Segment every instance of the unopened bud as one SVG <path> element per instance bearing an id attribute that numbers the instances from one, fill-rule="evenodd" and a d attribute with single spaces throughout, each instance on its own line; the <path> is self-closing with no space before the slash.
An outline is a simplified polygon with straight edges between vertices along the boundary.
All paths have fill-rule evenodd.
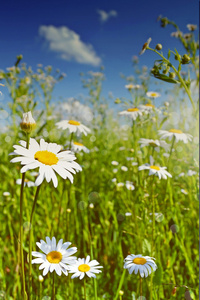
<path id="1" fill-rule="evenodd" d="M 161 44 L 157 44 L 156 46 L 156 50 L 159 50 L 157 51 L 162 50 L 162 45 Z"/>
<path id="2" fill-rule="evenodd" d="M 67 213 L 71 213 L 71 209 L 69 208 L 67 209 L 66 210 Z"/>
<path id="3" fill-rule="evenodd" d="M 36 123 L 32 116 L 31 112 L 30 111 L 26 113 L 23 113 L 23 118 L 21 123 L 20 124 L 22 130 L 27 133 L 31 133 L 35 128 L 36 127 Z"/>
<path id="4" fill-rule="evenodd" d="M 176 74 L 172 72 L 170 72 L 169 75 L 170 78 L 172 79 L 176 77 Z"/>
<path id="5" fill-rule="evenodd" d="M 120 104 L 121 102 L 121 101 L 118 97 L 115 101 L 115 104 Z"/>
<path id="6" fill-rule="evenodd" d="M 43 282 L 44 280 L 43 276 L 41 275 L 40 274 L 38 278 L 39 282 Z"/>
<path id="7" fill-rule="evenodd" d="M 120 296 L 123 296 L 124 292 L 125 291 L 120 290 L 119 293 Z"/>
<path id="8" fill-rule="evenodd" d="M 190 60 L 190 57 L 186 54 L 185 53 L 182 57 L 181 63 L 183 64 L 187 64 Z"/>
<path id="9" fill-rule="evenodd" d="M 180 60 L 181 58 L 181 56 L 179 55 L 175 55 L 175 60 Z"/>

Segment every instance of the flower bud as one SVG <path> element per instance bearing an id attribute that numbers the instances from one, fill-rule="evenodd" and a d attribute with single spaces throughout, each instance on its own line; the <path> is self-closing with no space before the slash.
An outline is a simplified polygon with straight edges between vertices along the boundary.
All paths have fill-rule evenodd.
<path id="1" fill-rule="evenodd" d="M 157 44 L 156 46 L 156 50 L 159 50 L 157 51 L 162 50 L 162 45 L 161 44 Z"/>
<path id="2" fill-rule="evenodd" d="M 124 292 L 125 291 L 120 290 L 119 293 L 119 295 L 123 296 Z"/>
<path id="3" fill-rule="evenodd" d="M 186 54 L 185 53 L 182 57 L 181 63 L 183 64 L 187 64 L 190 60 L 190 57 Z"/>
<path id="4" fill-rule="evenodd" d="M 22 130 L 27 133 L 31 133 L 35 128 L 36 127 L 36 123 L 32 116 L 31 111 L 30 111 L 26 113 L 23 113 L 23 118 L 21 123 L 20 124 Z"/>
<path id="5" fill-rule="evenodd" d="M 176 74 L 174 72 L 170 72 L 169 75 L 170 78 L 172 79 L 176 77 Z"/>
<path id="6" fill-rule="evenodd" d="M 175 55 L 175 60 L 180 60 L 181 58 L 181 56 L 179 55 Z"/>
<path id="7" fill-rule="evenodd" d="M 38 278 L 39 282 L 43 282 L 44 280 L 43 276 L 41 275 L 40 274 Z"/>
<path id="8" fill-rule="evenodd" d="M 121 102 L 121 101 L 118 97 L 115 101 L 115 104 L 120 104 Z"/>

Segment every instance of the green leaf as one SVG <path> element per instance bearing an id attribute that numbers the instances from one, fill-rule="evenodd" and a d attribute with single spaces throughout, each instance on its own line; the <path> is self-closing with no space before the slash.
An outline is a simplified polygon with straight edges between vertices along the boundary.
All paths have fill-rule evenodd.
<path id="1" fill-rule="evenodd" d="M 173 84 L 179 83 L 179 81 L 171 78 L 165 75 L 161 74 L 153 74 L 154 77 L 163 81 L 164 81 L 171 83 L 175 83 Z"/>
<path id="2" fill-rule="evenodd" d="M 151 251 L 151 245 L 147 239 L 145 239 L 143 240 L 142 249 L 143 253 L 145 253 L 149 254 Z"/>

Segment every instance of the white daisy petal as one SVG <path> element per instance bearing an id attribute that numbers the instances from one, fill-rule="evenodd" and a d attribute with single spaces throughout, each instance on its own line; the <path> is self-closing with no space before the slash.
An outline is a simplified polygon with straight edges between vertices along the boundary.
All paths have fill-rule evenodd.
<path id="1" fill-rule="evenodd" d="M 155 271 L 157 268 L 157 266 L 154 261 L 154 258 L 152 258 L 148 256 L 142 256 L 141 254 L 137 255 L 131 254 L 132 255 L 128 255 L 124 260 L 124 268 L 129 270 L 129 274 L 132 274 L 134 270 L 134 274 L 138 274 L 139 273 L 142 278 L 145 277 L 149 277 L 147 276 L 151 274 L 152 270 Z M 126 263 L 129 262 L 128 264 Z"/>

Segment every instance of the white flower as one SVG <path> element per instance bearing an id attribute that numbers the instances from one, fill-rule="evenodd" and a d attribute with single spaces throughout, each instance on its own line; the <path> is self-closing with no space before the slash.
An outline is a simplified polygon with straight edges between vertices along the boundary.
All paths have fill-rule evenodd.
<path id="1" fill-rule="evenodd" d="M 188 30 L 193 31 L 197 29 L 197 25 L 191 24 L 187 24 L 186 27 L 187 25 Z"/>
<path id="2" fill-rule="evenodd" d="M 87 136 L 87 134 L 91 132 L 91 130 L 87 127 L 79 122 L 74 120 L 64 120 L 62 121 L 61 121 L 57 123 L 56 122 L 56 126 L 60 129 L 60 128 L 64 130 L 67 129 L 68 129 L 70 133 L 76 133 L 77 131 L 77 135 L 78 135 L 82 133 Z"/>
<path id="3" fill-rule="evenodd" d="M 77 158 L 69 151 L 61 151 L 61 146 L 54 143 L 48 143 L 41 139 L 39 144 L 35 139 L 31 138 L 30 139 L 29 149 L 26 148 L 26 141 L 21 141 L 19 142 L 21 146 L 15 145 L 13 146 L 15 149 L 12 155 L 21 155 L 14 158 L 10 162 L 21 162 L 22 165 L 24 165 L 21 170 L 21 174 L 29 170 L 39 167 L 39 174 L 35 182 L 35 185 L 38 186 L 42 183 L 45 178 L 47 182 L 53 181 L 54 187 L 57 187 L 58 181 L 54 171 L 55 171 L 64 179 L 68 178 L 73 184 L 73 177 L 71 173 L 76 174 L 75 170 L 80 172 L 82 169 L 78 163 L 73 161 Z"/>
<path id="4" fill-rule="evenodd" d="M 134 120 L 136 120 L 138 116 L 142 116 L 143 112 L 144 111 L 140 109 L 136 107 L 134 108 L 129 108 L 126 110 L 118 113 L 121 115 L 126 115 L 130 117 Z"/>
<path id="5" fill-rule="evenodd" d="M 0 83 L 0 86 L 4 86 L 5 85 Z M 3 94 L 0 90 L 0 95 L 4 95 Z"/>
<path id="6" fill-rule="evenodd" d="M 138 142 L 138 143 L 142 144 L 140 145 L 142 149 L 143 147 L 147 146 L 151 146 L 154 147 L 157 152 L 159 152 L 159 147 L 161 147 L 165 149 L 165 151 L 169 151 L 170 147 L 170 145 L 169 145 L 164 141 L 162 141 L 150 139 L 141 138 Z"/>
<path id="7" fill-rule="evenodd" d="M 72 146 L 71 150 L 74 152 L 77 152 L 82 151 L 86 153 L 88 153 L 91 151 L 81 143 L 77 142 L 72 142 Z"/>
<path id="8" fill-rule="evenodd" d="M 10 195 L 10 193 L 8 192 L 3 192 L 3 196 L 5 197 L 9 197 Z"/>
<path id="9" fill-rule="evenodd" d="M 115 179 L 114 177 L 111 181 L 114 183 L 118 182 L 117 181 L 116 177 Z"/>
<path id="10" fill-rule="evenodd" d="M 79 259 L 69 266 L 69 273 L 74 273 L 71 277 L 72 279 L 75 278 L 79 277 L 80 280 L 84 278 L 85 274 L 86 275 L 91 278 L 91 277 L 96 278 L 95 272 L 97 274 L 101 272 L 103 272 L 97 268 L 104 268 L 101 266 L 99 266 L 99 262 L 95 260 L 90 261 L 90 256 L 87 256 L 85 260 L 85 258 L 77 258 Z"/>
<path id="11" fill-rule="evenodd" d="M 131 84 L 127 84 L 129 85 L 125 85 L 125 89 L 126 88 L 129 90 L 135 89 L 139 89 L 140 87 L 140 85 L 136 84 L 138 85 Z"/>
<path id="12" fill-rule="evenodd" d="M 192 135 L 184 133 L 180 130 L 174 129 L 170 129 L 169 131 L 163 130 L 159 130 L 158 132 L 159 136 L 160 134 L 162 139 L 167 138 L 169 138 L 169 140 L 173 140 L 172 139 L 174 136 L 177 142 L 179 141 L 183 141 L 184 143 L 188 143 L 188 141 L 191 141 L 193 137 Z"/>
<path id="13" fill-rule="evenodd" d="M 121 170 L 125 172 L 129 170 L 128 169 L 126 166 L 121 166 Z"/>
<path id="14" fill-rule="evenodd" d="M 127 212 L 126 211 L 125 216 L 127 216 L 127 217 L 132 215 L 132 213 L 131 212 Z"/>
<path id="15" fill-rule="evenodd" d="M 132 182 L 126 181 L 126 188 L 131 191 L 135 189 L 135 188 Z"/>
<path id="16" fill-rule="evenodd" d="M 186 176 L 185 175 L 185 174 L 186 173 L 182 172 L 177 176 L 182 177 Z"/>
<path id="17" fill-rule="evenodd" d="M 192 170 L 188 170 L 188 171 L 187 175 L 190 176 L 196 175 L 197 173 L 197 172 Z"/>
<path id="18" fill-rule="evenodd" d="M 167 167 L 161 167 L 154 165 L 154 161 L 152 156 L 150 156 L 150 164 L 145 163 L 147 164 L 140 166 L 138 167 L 139 171 L 142 170 L 147 170 L 145 169 L 149 170 L 149 175 L 156 175 L 160 178 L 158 179 L 164 178 L 162 179 L 167 179 L 167 175 L 168 177 L 172 177 L 172 175 L 168 172 L 166 170 Z"/>
<path id="19" fill-rule="evenodd" d="M 142 49 L 139 54 L 142 55 L 146 50 L 150 43 L 152 39 L 150 37 L 144 45 L 143 45 Z"/>
<path id="20" fill-rule="evenodd" d="M 139 104 L 139 108 L 140 108 L 147 114 L 155 110 L 157 110 L 153 104 L 147 103 L 146 104 L 140 105 Z"/>
<path id="21" fill-rule="evenodd" d="M 120 188 L 124 186 L 124 183 L 123 182 L 119 182 L 118 184 L 117 182 L 117 187 Z"/>
<path id="22" fill-rule="evenodd" d="M 156 98 L 161 96 L 159 93 L 151 91 L 150 91 L 146 93 L 147 96 L 152 98 Z"/>
<path id="23" fill-rule="evenodd" d="M 116 169 L 115 167 L 113 170 L 113 173 L 117 173 L 118 171 L 117 167 Z"/>
<path id="24" fill-rule="evenodd" d="M 45 276 L 49 271 L 51 272 L 55 271 L 60 277 L 62 273 L 63 272 L 67 277 L 68 273 L 67 271 L 69 268 L 68 264 L 71 263 L 76 260 L 76 257 L 72 256 L 70 256 L 77 252 L 77 248 L 76 247 L 72 247 L 68 249 L 67 249 L 71 244 L 72 243 L 68 242 L 63 243 L 63 239 L 60 239 L 56 247 L 56 240 L 54 236 L 51 241 L 50 237 L 46 237 L 46 242 L 42 240 L 41 241 L 36 243 L 39 248 L 44 252 L 44 254 L 39 252 L 33 251 L 32 250 L 32 255 L 37 258 L 32 260 L 32 264 L 42 264 L 39 266 L 39 270 L 44 269 L 43 272 L 43 276 Z"/>
<path id="25" fill-rule="evenodd" d="M 139 164 L 136 162 L 132 162 L 131 165 L 133 166 L 137 166 Z"/>
<path id="26" fill-rule="evenodd" d="M 174 37 L 178 38 L 182 36 L 184 34 L 182 32 L 178 30 L 179 31 L 173 32 L 172 31 L 171 36 Z"/>
<path id="27" fill-rule="evenodd" d="M 147 256 L 142 256 L 141 254 L 137 255 L 131 254 L 126 257 L 124 261 L 124 268 L 129 270 L 129 274 L 132 274 L 134 270 L 135 275 L 136 274 L 140 273 L 139 274 L 143 279 L 143 277 L 147 277 L 152 273 L 152 269 L 154 272 L 157 268 L 157 266 L 155 262 L 154 263 L 155 258 Z"/>
<path id="28" fill-rule="evenodd" d="M 111 164 L 115 166 L 117 166 L 119 163 L 116 161 L 112 161 Z"/>
<path id="29" fill-rule="evenodd" d="M 188 193 L 185 189 L 181 189 L 181 192 L 186 195 L 188 195 Z"/>
<path id="30" fill-rule="evenodd" d="M 24 184 L 24 186 L 31 187 L 35 186 L 35 183 L 27 179 L 25 179 Z M 21 185 L 22 181 L 22 179 L 17 179 L 16 182 L 16 184 Z"/>

